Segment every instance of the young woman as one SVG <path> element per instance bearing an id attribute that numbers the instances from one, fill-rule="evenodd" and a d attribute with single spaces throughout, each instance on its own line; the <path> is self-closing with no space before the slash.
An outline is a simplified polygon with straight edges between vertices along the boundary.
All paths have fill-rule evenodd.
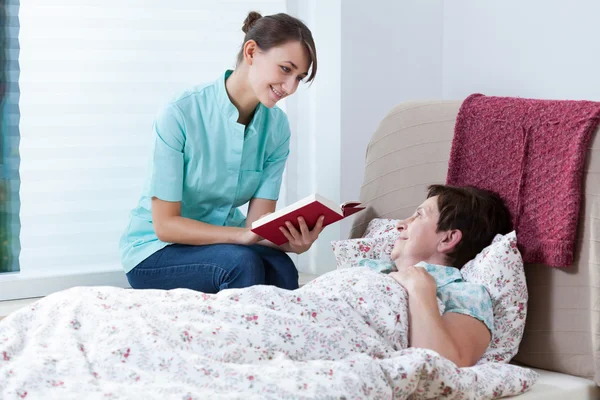
<path id="1" fill-rule="evenodd" d="M 282 229 L 289 241 L 280 248 L 254 234 L 249 228 L 254 220 L 275 210 L 285 164 L 289 151 L 290 129 L 286 114 L 275 105 L 278 101 L 293 94 L 301 82 L 314 80 L 317 70 L 316 48 L 310 30 L 299 20 L 286 14 L 264 16 L 252 11 L 244 22 L 245 39 L 238 56 L 236 70 L 227 71 L 214 82 L 195 87 L 179 96 L 165 107 L 154 122 L 154 142 L 148 178 L 138 205 L 131 213 L 129 224 L 120 241 L 120 256 L 129 282 L 133 288 L 188 288 L 212 294 L 226 288 L 238 288 L 265 283 L 288 289 L 298 288 L 298 271 L 286 252 L 302 253 L 309 249 L 322 230 L 321 220 L 312 231 L 300 220 L 300 232 L 291 225 Z M 246 218 L 237 207 L 250 202 Z"/>

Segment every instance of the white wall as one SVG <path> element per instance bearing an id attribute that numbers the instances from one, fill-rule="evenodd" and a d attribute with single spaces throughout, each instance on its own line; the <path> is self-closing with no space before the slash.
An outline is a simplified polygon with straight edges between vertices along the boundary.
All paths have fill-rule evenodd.
<path id="1" fill-rule="evenodd" d="M 600 100 L 600 0 L 512 0 L 494 1 L 452 0 L 443 3 L 444 14 L 443 45 L 443 98 L 461 99 L 474 92 L 479 92 L 483 94 L 540 98 Z"/>
<path id="2" fill-rule="evenodd" d="M 443 8 L 442 0 L 422 0 L 400 1 L 378 0 L 343 0 L 341 11 L 341 129 L 342 133 L 341 154 L 341 201 L 358 199 L 363 178 L 365 152 L 370 138 L 383 116 L 396 104 L 408 100 L 441 98 L 442 92 L 442 27 Z M 341 224 L 340 238 L 347 238 L 352 223 L 349 219 Z"/>
<path id="3" fill-rule="evenodd" d="M 462 99 L 475 91 L 490 95 L 530 97 L 536 98 L 600 100 L 600 0 L 526 0 L 482 1 L 478 0 L 424 1 L 344 0 L 342 4 L 341 121 L 341 199 L 346 200 L 358 198 L 363 178 L 364 156 L 368 142 L 381 118 L 395 105 L 405 100 L 434 99 Z M 344 221 L 341 226 L 340 237 L 347 237 L 352 221 Z"/>
<path id="4" fill-rule="evenodd" d="M 600 4 L 599 0 L 573 0 L 569 2 L 553 0 L 507 0 L 500 2 L 469 0 L 406 0 L 400 1 L 374 0 L 367 2 L 360 0 L 288 0 L 289 12 L 303 19 L 314 32 L 319 58 L 319 72 L 315 84 L 288 100 L 288 111 L 298 145 L 296 154 L 290 155 L 288 180 L 296 183 L 288 188 L 287 199 L 289 203 L 317 191 L 337 201 L 358 199 L 363 178 L 365 152 L 369 140 L 383 116 L 395 105 L 403 101 L 425 99 L 461 99 L 474 92 L 495 95 L 565 99 L 600 99 L 600 31 L 597 27 Z M 300 271 L 322 273 L 334 267 L 329 241 L 348 237 L 352 218 L 327 228 L 312 250 L 298 259 Z M 315 160 L 314 167 L 307 169 L 311 159 Z"/>
<path id="5" fill-rule="evenodd" d="M 340 84 L 341 54 L 340 38 L 341 32 L 341 0 L 287 0 L 288 12 L 304 21 L 311 30 L 317 47 L 318 61 L 317 79 L 311 85 L 301 85 L 295 95 L 287 99 L 286 109 L 292 130 L 292 147 L 296 150 L 290 153 L 286 170 L 285 200 L 289 204 L 316 192 L 340 203 L 340 150 L 341 146 L 340 113 L 340 100 L 341 88 Z M 297 257 L 296 264 L 301 272 L 321 274 L 335 268 L 335 259 L 329 242 L 340 238 L 340 224 L 334 224 L 327 228 L 308 252 Z"/>

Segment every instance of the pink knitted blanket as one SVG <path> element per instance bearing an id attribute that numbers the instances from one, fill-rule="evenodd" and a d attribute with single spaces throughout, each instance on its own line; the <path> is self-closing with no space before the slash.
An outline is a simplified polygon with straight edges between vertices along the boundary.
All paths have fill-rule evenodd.
<path id="1" fill-rule="evenodd" d="M 485 96 L 481 94 L 473 94 L 464 101 L 458 114 L 450 158 L 447 183 L 453 185 L 471 185 L 500 193 L 511 213 L 513 225 L 517 232 L 519 247 L 526 263 L 543 263 L 555 267 L 572 265 L 582 191 L 582 176 L 587 151 L 592 135 L 600 121 L 600 103 L 588 101 L 557 101 Z"/>

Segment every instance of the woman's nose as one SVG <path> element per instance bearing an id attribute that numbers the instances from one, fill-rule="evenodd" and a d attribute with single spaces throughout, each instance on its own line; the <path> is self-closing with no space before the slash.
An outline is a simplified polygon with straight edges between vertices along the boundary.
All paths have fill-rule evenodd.
<path id="1" fill-rule="evenodd" d="M 283 90 L 289 95 L 293 94 L 296 90 L 299 82 L 298 81 L 295 77 L 289 77 L 288 80 L 283 83 Z"/>

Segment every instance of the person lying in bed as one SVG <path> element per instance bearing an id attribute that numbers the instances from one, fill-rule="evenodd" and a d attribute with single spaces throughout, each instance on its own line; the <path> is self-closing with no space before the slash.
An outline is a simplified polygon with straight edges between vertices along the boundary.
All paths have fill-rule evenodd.
<path id="1" fill-rule="evenodd" d="M 409 218 L 398 222 L 396 226 L 399 235 L 391 254 L 393 265 L 388 261 L 375 262 L 371 260 L 364 263 L 388 273 L 407 291 L 409 306 L 409 346 L 433 350 L 462 367 L 475 365 L 489 345 L 493 328 L 493 315 L 491 298 L 483 286 L 466 282 L 462 279 L 460 268 L 490 244 L 497 233 L 505 234 L 511 231 L 510 215 L 503 202 L 497 194 L 471 187 L 456 187 L 441 185 L 433 185 L 428 188 L 428 197 Z M 444 305 L 443 316 L 438 307 L 438 297 Z"/>

